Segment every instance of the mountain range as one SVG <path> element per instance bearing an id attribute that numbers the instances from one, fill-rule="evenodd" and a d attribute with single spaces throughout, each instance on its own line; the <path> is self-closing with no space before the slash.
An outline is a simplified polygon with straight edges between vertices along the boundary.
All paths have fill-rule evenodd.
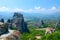
<path id="1" fill-rule="evenodd" d="M 48 14 L 44 13 L 46 14 L 40 13 L 27 13 L 21 12 L 21 15 L 22 13 L 25 19 L 25 20 L 29 20 L 42 19 L 60 19 L 60 12 L 59 12 Z M 0 12 L 0 20 L 2 18 L 6 19 L 4 20 L 11 19 L 13 16 L 14 12 Z"/>

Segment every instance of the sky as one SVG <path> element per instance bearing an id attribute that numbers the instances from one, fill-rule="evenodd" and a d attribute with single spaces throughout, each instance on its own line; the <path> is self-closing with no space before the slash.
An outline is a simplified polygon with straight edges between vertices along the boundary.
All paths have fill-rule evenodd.
<path id="1" fill-rule="evenodd" d="M 0 11 L 5 12 L 28 12 L 31 13 L 29 12 L 34 13 L 47 13 L 60 12 L 60 0 L 0 0 Z"/>

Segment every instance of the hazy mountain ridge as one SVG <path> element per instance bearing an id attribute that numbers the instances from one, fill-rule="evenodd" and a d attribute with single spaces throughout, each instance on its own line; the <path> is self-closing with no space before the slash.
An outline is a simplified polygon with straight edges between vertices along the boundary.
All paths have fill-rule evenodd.
<path id="1" fill-rule="evenodd" d="M 0 19 L 3 18 L 6 20 L 9 19 L 11 19 L 13 15 L 13 13 L 9 12 L 0 12 Z"/>
<path id="2" fill-rule="evenodd" d="M 59 12 L 51 14 L 47 14 L 37 13 L 26 13 L 22 12 L 22 14 L 23 14 L 25 19 L 27 19 L 31 20 L 36 18 L 43 19 L 54 19 L 55 18 L 60 19 L 60 13 Z M 12 12 L 0 12 L 0 18 L 2 18 L 7 19 L 12 18 L 12 17 L 14 13 Z"/>

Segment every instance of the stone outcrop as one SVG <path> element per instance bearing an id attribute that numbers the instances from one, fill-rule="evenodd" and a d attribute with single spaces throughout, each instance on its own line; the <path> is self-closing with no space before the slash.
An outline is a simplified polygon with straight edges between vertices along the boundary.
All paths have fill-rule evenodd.
<path id="1" fill-rule="evenodd" d="M 0 36 L 3 34 L 8 33 L 8 25 L 9 24 L 5 23 L 0 22 Z"/>
<path id="2" fill-rule="evenodd" d="M 19 31 L 15 30 L 9 30 L 9 33 L 1 35 L 0 38 L 0 40 L 20 40 L 20 37 L 21 33 Z"/>
<path id="3" fill-rule="evenodd" d="M 9 32 L 8 29 L 11 29 L 11 31 L 14 23 L 18 31 L 23 32 L 21 33 L 25 32 L 29 32 L 28 27 L 27 29 L 27 24 L 24 20 L 24 18 L 22 14 L 21 13 L 17 13 L 15 12 L 12 19 L 8 19 L 8 21 L 6 23 L 2 22 L 0 22 L 0 36 L 3 34 L 5 34 Z"/>
<path id="4" fill-rule="evenodd" d="M 13 24 L 14 22 L 18 30 L 22 32 L 22 33 L 25 32 L 29 32 L 28 27 L 27 29 L 27 24 L 24 20 L 24 18 L 22 14 L 20 13 L 15 12 L 12 19 L 13 20 Z"/>

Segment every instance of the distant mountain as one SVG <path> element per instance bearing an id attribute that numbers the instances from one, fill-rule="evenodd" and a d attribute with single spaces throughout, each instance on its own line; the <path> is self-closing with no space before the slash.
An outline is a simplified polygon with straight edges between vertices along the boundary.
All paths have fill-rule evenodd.
<path id="1" fill-rule="evenodd" d="M 13 15 L 13 13 L 9 12 L 0 12 L 0 19 L 3 18 L 6 20 L 10 18 L 11 19 Z"/>
<path id="2" fill-rule="evenodd" d="M 37 13 L 27 13 L 21 12 L 23 15 L 25 19 L 26 20 L 30 20 L 43 19 L 52 19 L 57 18 L 55 19 L 60 19 L 60 12 L 53 13 L 49 14 Z M 11 19 L 14 13 L 12 12 L 0 12 L 0 19 L 3 18 L 6 20 L 10 18 Z"/>
<path id="3" fill-rule="evenodd" d="M 50 13 L 52 14 L 48 13 L 50 14 L 44 13 L 23 13 L 24 17 L 30 19 L 34 18 L 37 19 L 35 18 L 44 19 L 60 19 L 60 12 L 55 12 L 57 13 Z"/>

